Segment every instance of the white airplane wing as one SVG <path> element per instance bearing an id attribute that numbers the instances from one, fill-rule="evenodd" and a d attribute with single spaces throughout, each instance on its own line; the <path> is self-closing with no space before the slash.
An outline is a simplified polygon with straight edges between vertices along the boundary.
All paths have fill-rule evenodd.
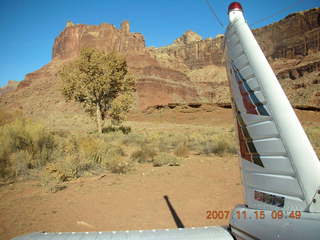
<path id="1" fill-rule="evenodd" d="M 233 239 L 229 232 L 225 228 L 221 227 L 202 227 L 200 228 L 187 228 L 156 230 L 125 231 L 99 232 L 86 232 L 54 233 L 34 233 L 23 236 L 17 237 L 11 240 L 196 240 L 233 240 Z"/>

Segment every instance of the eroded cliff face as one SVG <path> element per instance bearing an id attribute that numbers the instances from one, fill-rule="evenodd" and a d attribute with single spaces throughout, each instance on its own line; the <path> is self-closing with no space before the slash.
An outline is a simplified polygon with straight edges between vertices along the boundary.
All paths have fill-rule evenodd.
<path id="1" fill-rule="evenodd" d="M 184 64 L 188 69 L 198 69 L 208 65 L 222 65 L 223 61 L 223 36 L 219 36 L 219 37 L 212 39 L 196 40 L 198 39 L 190 39 L 183 41 L 178 41 L 179 44 L 176 43 L 179 38 L 175 41 L 175 43 L 166 47 L 156 48 L 150 48 L 148 49 L 152 56 L 162 63 L 162 64 L 170 66 L 166 61 L 166 59 L 174 59 L 174 61 Z M 183 34 L 186 35 L 187 33 Z"/>
<path id="2" fill-rule="evenodd" d="M 291 14 L 280 21 L 262 28 L 253 30 L 254 35 L 277 75 L 291 102 L 295 105 L 319 105 L 320 99 L 319 71 L 320 45 L 320 8 L 316 8 L 305 11 Z M 202 101 L 217 103 L 230 101 L 230 94 L 221 94 L 221 92 L 228 91 L 226 74 L 223 66 L 224 65 L 223 46 L 224 38 L 222 34 L 213 39 L 206 39 L 202 40 L 198 35 L 189 31 L 175 41 L 173 44 L 166 47 L 148 49 L 151 55 L 163 65 L 169 68 L 178 69 L 189 76 L 190 80 L 194 82 Z"/>
<path id="3" fill-rule="evenodd" d="M 311 10 L 290 14 L 285 18 L 278 22 L 259 29 L 254 30 L 255 35 L 266 56 L 273 59 L 282 58 L 295 58 L 299 56 L 306 56 L 314 53 L 320 50 L 320 8 L 316 8 Z"/>
<path id="4" fill-rule="evenodd" d="M 320 108 L 320 76 L 319 72 L 320 46 L 320 8 L 316 8 L 305 11 L 292 14 L 278 22 L 254 31 L 254 33 L 265 54 L 270 62 L 289 99 L 294 106 L 305 107 L 315 107 Z"/>
<path id="5" fill-rule="evenodd" d="M 231 103 L 224 64 L 223 49 L 224 36 L 220 35 L 215 38 L 203 39 L 196 33 L 188 31 L 167 47 L 155 48 L 146 48 L 143 35 L 139 33 L 131 33 L 128 21 L 122 23 L 120 29 L 106 23 L 96 26 L 68 23 L 65 29 L 55 40 L 52 53 L 52 61 L 37 71 L 26 75 L 25 80 L 21 82 L 16 90 L 3 94 L 0 98 L 0 104 L 9 107 L 18 107 L 31 114 L 39 112 L 75 111 L 79 108 L 72 104 L 66 104 L 59 90 L 59 83 L 56 73 L 62 65 L 78 56 L 81 48 L 86 47 L 92 47 L 100 49 L 106 52 L 117 51 L 126 57 L 129 68 L 137 77 L 137 95 L 136 108 L 141 110 L 154 105 L 166 105 L 172 103 L 192 103 L 196 102 L 226 104 Z M 292 14 L 281 21 L 253 31 L 257 39 L 291 101 L 295 105 L 301 105 L 319 107 L 320 103 L 320 77 L 319 73 L 320 45 L 320 7 L 306 11 Z"/>
<path id="6" fill-rule="evenodd" d="M 271 62 L 279 58 L 289 58 L 289 59 L 306 56 L 320 51 L 320 8 L 316 8 L 309 10 L 291 14 L 280 21 L 270 25 L 258 29 L 252 30 L 255 36 L 266 56 Z M 218 65 L 222 65 L 224 61 L 223 54 L 223 35 L 218 36 L 212 40 L 211 38 L 202 40 L 199 35 L 188 30 L 183 36 L 175 40 L 173 44 L 166 47 L 156 48 L 150 48 L 149 50 L 153 56 L 161 61 L 164 55 L 168 55 L 168 58 L 174 58 L 183 63 L 191 69 L 197 69 L 211 64 Z"/>
<path id="7" fill-rule="evenodd" d="M 130 33 L 130 28 L 129 23 L 126 21 L 121 24 L 121 28 L 117 29 L 114 25 L 103 23 L 98 26 L 81 24 L 67 25 L 64 30 L 55 40 L 52 52 L 52 59 L 66 59 L 78 56 L 82 48 L 89 47 L 97 48 L 106 52 L 116 51 L 125 54 L 134 54 L 143 52 L 145 48 L 145 43 L 143 35 L 139 33 Z"/>

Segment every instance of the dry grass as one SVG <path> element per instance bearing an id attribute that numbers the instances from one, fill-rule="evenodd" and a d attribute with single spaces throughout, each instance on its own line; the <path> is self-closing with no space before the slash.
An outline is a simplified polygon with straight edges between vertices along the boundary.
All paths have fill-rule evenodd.
<path id="1" fill-rule="evenodd" d="M 134 151 L 131 155 L 131 158 L 132 160 L 137 162 L 140 163 L 152 162 L 157 153 L 156 149 L 153 146 L 149 145 L 144 145 L 146 146 L 141 146 L 138 150 Z"/>
<path id="2" fill-rule="evenodd" d="M 169 166 L 179 166 L 181 163 L 181 159 L 176 157 L 175 156 L 168 153 L 161 153 L 155 157 L 153 161 L 153 165 L 154 167 Z"/>
<path id="3" fill-rule="evenodd" d="M 120 129 L 114 129 L 102 135 L 90 131 L 60 130 L 49 131 L 44 125 L 18 117 L 7 122 L 0 127 L 0 178 L 12 180 L 33 174 L 34 171 L 38 171 L 38 176 L 42 186 L 49 192 L 53 192 L 63 189 L 66 181 L 80 177 L 108 171 L 117 174 L 125 174 L 135 169 L 136 164 L 150 163 L 154 166 L 177 166 L 181 164 L 183 159 L 193 155 L 215 155 L 222 156 L 237 153 L 234 130 L 230 127 L 211 127 L 203 125 L 139 122 L 130 122 L 131 132 L 124 132 Z M 310 126 L 305 129 L 318 155 L 320 151 L 320 128 L 316 126 Z"/>
<path id="4" fill-rule="evenodd" d="M 188 156 L 190 152 L 189 148 L 187 144 L 187 142 L 182 142 L 184 143 L 179 144 L 175 150 L 174 149 L 174 154 L 178 157 L 188 157 Z"/>
<path id="5" fill-rule="evenodd" d="M 306 132 L 311 143 L 315 150 L 317 154 L 319 159 L 320 159 L 320 127 L 318 126 L 310 126 L 306 128 Z"/>
<path id="6" fill-rule="evenodd" d="M 21 118 L 22 114 L 22 113 L 18 111 L 10 112 L 4 111 L 0 111 L 0 126 L 2 126 L 9 123 L 14 121 L 15 119 L 20 118 Z"/>
<path id="7" fill-rule="evenodd" d="M 27 169 L 40 168 L 52 160 L 54 150 L 56 146 L 53 137 L 43 126 L 24 119 L 16 119 L 16 120 L 4 125 L 0 127 L 0 141 L 1 145 L 0 156 L 0 177 L 5 178 L 12 177 L 16 177 L 21 174 L 25 174 Z"/>

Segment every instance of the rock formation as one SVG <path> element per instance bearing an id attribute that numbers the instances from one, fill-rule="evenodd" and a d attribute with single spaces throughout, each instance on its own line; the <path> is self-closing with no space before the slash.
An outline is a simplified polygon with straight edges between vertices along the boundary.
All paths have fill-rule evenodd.
<path id="1" fill-rule="evenodd" d="M 130 33 L 130 27 L 128 21 L 121 23 L 121 29 L 117 29 L 114 25 L 103 23 L 98 26 L 81 24 L 68 25 L 64 30 L 55 40 L 52 53 L 52 59 L 66 59 L 75 57 L 79 55 L 81 49 L 87 47 L 93 47 L 107 52 L 114 51 L 126 54 L 131 54 L 142 53 L 145 48 L 145 44 L 143 35 L 139 33 Z"/>
<path id="2" fill-rule="evenodd" d="M 112 25 L 103 23 L 98 26 L 79 24 L 68 24 L 64 30 L 55 40 L 52 52 L 52 61 L 37 71 L 26 75 L 25 80 L 19 83 L 17 90 L 0 95 L 0 106 L 19 107 L 31 114 L 40 111 L 72 111 L 76 109 L 75 105 L 65 103 L 59 89 L 56 73 L 63 64 L 78 56 L 81 48 L 86 47 L 92 47 L 100 49 L 106 52 L 117 51 L 126 57 L 129 68 L 137 77 L 137 94 L 136 109 L 143 109 L 153 105 L 165 105 L 171 103 L 191 103 L 200 102 L 226 104 L 230 103 L 230 99 L 224 64 L 223 49 L 224 38 L 222 34 L 215 38 L 203 39 L 197 34 L 191 31 L 186 32 L 169 46 L 157 48 L 146 48 L 143 34 L 130 32 L 129 21 L 124 21 L 119 29 Z M 320 78 L 319 74 L 320 44 L 320 7 L 305 11 L 292 14 L 278 22 L 253 31 L 257 39 L 291 101 L 294 105 L 316 107 L 320 105 Z M 38 104 L 33 104 L 36 97 Z"/>
<path id="3" fill-rule="evenodd" d="M 190 30 L 186 31 L 181 37 L 177 38 L 174 42 L 176 44 L 188 44 L 193 42 L 202 40 L 202 37 L 198 34 Z"/>

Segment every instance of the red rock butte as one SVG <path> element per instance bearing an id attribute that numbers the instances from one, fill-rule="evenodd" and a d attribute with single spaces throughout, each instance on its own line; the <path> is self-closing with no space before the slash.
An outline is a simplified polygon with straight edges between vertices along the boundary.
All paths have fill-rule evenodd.
<path id="1" fill-rule="evenodd" d="M 93 47 L 107 52 L 114 51 L 119 52 L 126 57 L 130 71 L 134 73 L 137 79 L 136 109 L 144 109 L 150 106 L 159 105 L 167 105 L 171 103 L 230 103 L 230 98 L 224 65 L 223 48 L 224 36 L 220 35 L 214 38 L 202 39 L 200 35 L 189 30 L 170 45 L 158 48 L 145 46 L 144 36 L 140 33 L 131 33 L 129 21 L 124 21 L 119 29 L 110 24 L 104 23 L 97 26 L 68 22 L 65 28 L 55 40 L 52 51 L 52 61 L 35 72 L 26 75 L 25 79 L 19 83 L 18 87 L 0 94 L 0 106 L 13 107 L 18 107 L 31 114 L 42 111 L 44 106 L 47 111 L 70 111 L 75 109 L 73 104 L 65 103 L 59 89 L 59 84 L 56 74 L 62 64 L 73 59 L 78 56 L 82 47 Z M 253 31 L 259 43 L 277 75 L 291 102 L 295 105 L 303 105 L 315 107 L 320 105 L 320 81 L 319 77 L 320 63 L 319 59 L 320 45 L 320 9 L 316 8 L 305 11 L 291 14 L 278 22 Z M 36 107 L 33 100 L 36 95 L 38 103 Z"/>

